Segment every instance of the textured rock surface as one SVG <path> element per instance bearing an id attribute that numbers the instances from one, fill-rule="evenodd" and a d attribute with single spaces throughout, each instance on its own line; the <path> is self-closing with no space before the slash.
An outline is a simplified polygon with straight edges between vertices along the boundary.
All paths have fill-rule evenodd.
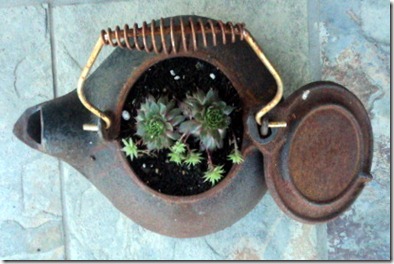
<path id="1" fill-rule="evenodd" d="M 345 1 L 321 1 L 320 15 L 321 19 L 320 28 L 323 78 L 335 81 L 347 87 L 360 98 L 369 112 L 372 122 L 374 137 L 374 154 L 372 170 L 374 180 L 368 184 L 354 205 L 343 215 L 336 220 L 328 224 L 329 254 L 329 259 L 390 259 L 390 253 L 390 96 L 390 51 L 389 2 L 381 0 L 382 1 Z"/>
<path id="2" fill-rule="evenodd" d="M 307 1 L 241 1 L 172 1 L 170 5 L 164 1 L 139 1 L 137 5 L 133 2 L 123 2 L 89 5 L 58 6 L 54 8 L 54 19 L 55 37 L 59 86 L 59 95 L 74 89 L 80 73 L 80 68 L 84 66 L 101 29 L 117 25 L 132 24 L 159 18 L 180 15 L 198 15 L 235 22 L 244 22 L 270 59 L 283 77 L 287 94 L 309 81 L 310 77 L 308 59 L 308 42 Z M 96 66 L 111 52 L 111 48 L 105 48 L 98 59 Z"/>
<path id="3" fill-rule="evenodd" d="M 80 176 L 78 172 L 66 164 L 64 170 L 67 189 L 66 201 L 68 220 L 67 227 L 68 242 L 68 255 L 70 259 L 124 259 L 147 260 L 213 260 L 236 259 L 241 260 L 254 259 L 321 259 L 324 254 L 318 242 L 322 240 L 319 228 L 315 226 L 301 224 L 290 219 L 281 212 L 268 194 L 253 211 L 232 226 L 222 231 L 201 238 L 178 239 L 162 236 L 147 230 L 137 225 L 121 214 L 85 179 Z"/>
<path id="4" fill-rule="evenodd" d="M 0 164 L 0 259 L 64 259 L 64 246 L 62 228 L 61 196 L 58 166 L 58 161 L 31 149 L 18 140 L 12 133 L 13 125 L 26 108 L 52 98 L 53 90 L 52 83 L 50 45 L 46 17 L 47 11 L 46 7 L 37 6 L 35 7 L 27 7 L 0 9 L 2 20 L 0 27 L 2 34 L 0 41 L 0 77 L 2 89 L 2 95 L 0 99 L 0 111 L 2 115 L 0 119 L 0 141 L 2 152 Z"/>
<path id="5" fill-rule="evenodd" d="M 88 0 L 88 4 L 77 4 L 83 0 L 54 0 L 51 6 L 33 4 L 32 0 L 7 1 L 0 2 L 0 13 L 2 17 L 0 47 L 0 78 L 4 87 L 1 99 L 0 138 L 3 152 L 0 165 L 0 259 L 58 259 L 105 260 L 110 259 L 165 260 L 285 259 L 386 259 L 390 257 L 389 209 L 390 195 L 389 74 L 389 7 L 387 1 L 323 1 L 313 0 L 289 1 L 281 0 L 259 1 L 157 1 L 113 1 L 102 4 Z M 277 68 L 284 80 L 286 95 L 312 80 L 326 79 L 338 82 L 348 87 L 363 101 L 372 119 L 375 140 L 373 169 L 374 181 L 369 183 L 356 202 L 345 214 L 327 225 L 307 225 L 296 222 L 284 215 L 268 194 L 248 215 L 227 229 L 201 238 L 175 239 L 153 233 L 137 225 L 117 211 L 111 204 L 89 181 L 68 165 L 31 149 L 16 139 L 11 132 L 13 124 L 26 108 L 53 98 L 53 90 L 58 97 L 74 90 L 80 73 L 102 28 L 158 18 L 186 14 L 202 15 L 227 21 L 244 22 Z M 113 50 L 105 48 L 95 67 Z M 55 85 L 52 78 L 51 51 L 53 55 Z M 48 1 L 39 0 L 34 3 L 43 3 Z M 9 8 L 12 4 L 20 7 Z"/>

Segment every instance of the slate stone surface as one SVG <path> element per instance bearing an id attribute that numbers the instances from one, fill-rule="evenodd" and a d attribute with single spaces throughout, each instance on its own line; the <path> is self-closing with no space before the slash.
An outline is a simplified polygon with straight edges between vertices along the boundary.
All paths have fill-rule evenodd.
<path id="1" fill-rule="evenodd" d="M 274 0 L 266 1 L 157 1 L 89 1 L 82 5 L 80 0 L 56 0 L 47 5 L 47 1 L 7 0 L 0 3 L 0 14 L 3 18 L 0 28 L 2 33 L 0 41 L 0 73 L 3 95 L 0 99 L 0 139 L 3 151 L 0 166 L 0 259 L 30 259 L 119 260 L 128 259 L 143 260 L 185 260 L 204 259 L 209 260 L 286 259 L 388 259 L 390 246 L 389 224 L 390 220 L 390 173 L 389 54 L 389 4 L 385 1 L 338 1 L 301 0 L 297 1 Z M 102 28 L 171 16 L 188 14 L 206 16 L 227 21 L 244 22 L 284 80 L 285 96 L 308 82 L 323 79 L 336 81 L 346 86 L 362 100 L 371 117 L 374 133 L 373 181 L 369 183 L 356 202 L 345 214 L 327 225 L 308 225 L 297 222 L 284 215 L 269 194 L 245 217 L 227 229 L 204 237 L 188 239 L 176 239 L 155 234 L 134 223 L 114 208 L 111 204 L 88 180 L 67 164 L 33 150 L 16 139 L 12 134 L 12 126 L 26 108 L 74 90 L 80 73 Z M 96 67 L 113 50 L 106 47 L 97 62 Z"/>
<path id="2" fill-rule="evenodd" d="M 258 206 L 245 217 L 230 227 L 222 231 L 200 238 L 179 239 L 167 237 L 154 233 L 135 224 L 116 210 L 105 197 L 100 194 L 88 181 L 80 176 L 78 172 L 66 164 L 64 168 L 67 191 L 66 199 L 68 220 L 67 226 L 68 246 L 67 250 L 69 259 L 95 260 L 99 259 L 166 260 L 229 260 L 233 259 L 242 260 L 268 259 L 272 260 L 283 259 L 321 259 L 325 253 L 321 249 L 321 237 L 320 230 L 323 226 L 305 225 L 292 220 L 283 214 L 269 195 L 265 196 Z"/>
<path id="3" fill-rule="evenodd" d="M 26 108 L 53 98 L 50 43 L 46 17 L 47 11 L 47 6 L 37 6 L 33 7 L 24 7 L 0 9 L 1 22 L 0 27 L 2 34 L 0 41 L 0 77 L 2 94 L 0 98 L 0 142 L 1 146 L 0 175 L 0 259 L 64 259 L 64 248 L 62 224 L 61 188 L 57 160 L 33 150 L 18 140 L 12 133 L 13 125 Z"/>
<path id="4" fill-rule="evenodd" d="M 336 220 L 328 224 L 328 239 L 329 259 L 338 260 L 351 259 L 388 260 L 390 256 L 390 60 L 390 16 L 389 1 L 367 1 L 321 1 L 320 10 L 320 34 L 323 78 L 341 83 L 357 95 L 362 101 L 368 110 L 373 128 L 374 138 L 374 147 L 372 173 L 374 180 L 367 185 L 353 206 L 343 215 Z"/>

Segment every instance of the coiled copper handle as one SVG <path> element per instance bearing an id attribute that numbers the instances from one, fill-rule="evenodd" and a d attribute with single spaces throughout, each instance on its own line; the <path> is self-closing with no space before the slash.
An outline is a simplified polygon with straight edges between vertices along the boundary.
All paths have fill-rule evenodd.
<path id="1" fill-rule="evenodd" d="M 196 21 L 190 17 L 185 23 L 184 18 L 180 17 L 175 26 L 174 18 L 170 18 L 169 26 L 164 26 L 164 19 L 160 18 L 158 26 L 153 19 L 149 27 L 145 21 L 140 28 L 136 22 L 131 29 L 127 24 L 121 29 L 118 25 L 114 31 L 110 28 L 101 31 L 101 39 L 104 45 L 109 45 L 113 47 L 117 47 L 126 48 L 130 50 L 144 50 L 147 52 L 154 52 L 157 54 L 164 52 L 166 54 L 177 53 L 182 49 L 187 52 L 192 50 L 195 51 L 200 49 L 198 39 L 200 36 L 202 40 L 202 48 L 208 47 L 208 38 L 210 38 L 213 46 L 218 46 L 218 36 L 220 36 L 222 44 L 233 43 L 237 41 L 237 37 L 241 42 L 244 38 L 244 24 L 239 23 L 234 25 L 230 22 L 224 23 L 220 21 L 207 20 L 205 23 L 201 18 Z M 174 35 L 181 35 L 181 40 L 178 44 Z M 170 36 L 169 42 L 166 36 Z M 188 37 L 191 40 L 189 45 Z"/>
<path id="2" fill-rule="evenodd" d="M 140 28 L 136 22 L 131 29 L 126 23 L 122 29 L 117 25 L 114 30 L 109 28 L 106 30 L 102 30 L 99 38 L 79 79 L 77 91 L 80 100 L 87 109 L 105 122 L 107 130 L 111 125 L 111 118 L 91 104 L 86 98 L 83 92 L 84 83 L 89 73 L 91 68 L 104 45 L 108 45 L 133 50 L 168 54 L 176 54 L 181 51 L 186 52 L 192 52 L 201 48 L 205 48 L 211 45 L 214 46 L 221 44 L 225 45 L 229 43 L 246 40 L 257 55 L 273 76 L 277 84 L 277 92 L 273 99 L 256 114 L 255 118 L 257 123 L 261 125 L 262 117 L 279 103 L 283 95 L 283 86 L 281 78 L 264 54 L 262 50 L 246 28 L 243 23 L 234 24 L 230 22 L 215 21 L 210 19 L 203 21 L 201 18 L 197 19 L 190 17 L 185 22 L 183 17 L 173 18 L 169 18 L 169 25 L 164 25 L 164 18 L 160 19 L 158 25 L 152 20 L 149 27 L 145 21 Z M 283 127 L 287 124 L 283 122 L 271 122 L 271 127 Z M 84 130 L 98 130 L 98 126 L 86 125 Z"/>

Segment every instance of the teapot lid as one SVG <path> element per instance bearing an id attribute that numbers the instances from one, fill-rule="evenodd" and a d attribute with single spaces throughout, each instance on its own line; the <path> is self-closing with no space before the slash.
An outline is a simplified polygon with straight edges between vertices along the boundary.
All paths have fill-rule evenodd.
<path id="1" fill-rule="evenodd" d="M 280 105 L 272 111 L 270 118 L 274 120 L 284 120 L 287 124 L 286 128 L 274 129 L 269 137 L 256 142 L 264 157 L 265 175 L 267 185 L 274 199 L 283 211 L 295 219 L 310 223 L 323 222 L 331 219 L 337 216 L 349 207 L 363 188 L 365 183 L 371 179 L 370 172 L 372 156 L 372 132 L 368 115 L 360 101 L 347 89 L 337 84 L 329 82 L 316 82 L 299 89 Z M 252 132 L 251 137 L 256 141 L 256 135 Z"/>

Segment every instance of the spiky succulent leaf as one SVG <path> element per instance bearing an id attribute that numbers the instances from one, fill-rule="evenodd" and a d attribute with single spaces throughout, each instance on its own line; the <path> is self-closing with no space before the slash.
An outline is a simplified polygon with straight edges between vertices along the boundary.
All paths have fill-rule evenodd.
<path id="1" fill-rule="evenodd" d="M 169 156 L 171 162 L 173 162 L 179 165 L 182 164 L 185 158 L 185 154 L 187 146 L 182 142 L 181 141 L 177 141 L 174 145 L 170 147 L 170 153 L 168 154 L 168 158 Z"/>
<path id="2" fill-rule="evenodd" d="M 168 156 L 170 159 L 170 161 L 176 163 L 176 164 L 181 165 L 184 159 L 184 156 L 183 155 L 178 153 L 170 152 L 168 155 Z"/>
<path id="3" fill-rule="evenodd" d="M 137 130 L 136 135 L 140 136 L 149 151 L 154 150 L 158 150 L 170 147 L 173 143 L 173 141 L 179 139 L 180 134 L 173 128 L 178 125 L 186 118 L 181 114 L 182 112 L 179 108 L 175 108 L 175 104 L 173 101 L 169 101 L 167 97 L 161 97 L 156 101 L 153 96 L 149 95 L 144 103 L 143 102 L 137 112 L 136 121 Z"/>
<path id="4" fill-rule="evenodd" d="M 186 152 L 186 148 L 187 148 L 185 144 L 182 142 L 178 141 L 170 148 L 171 152 L 179 154 L 184 154 Z"/>
<path id="5" fill-rule="evenodd" d="M 209 181 L 212 185 L 213 186 L 223 177 L 224 171 L 223 166 L 215 166 L 217 167 L 212 167 L 208 169 L 209 170 L 205 172 L 203 177 L 204 181 L 205 182 Z"/>
<path id="6" fill-rule="evenodd" d="M 203 159 L 200 152 L 197 152 L 191 151 L 185 159 L 184 161 L 187 166 L 194 166 L 200 163 L 201 163 L 202 159 Z"/>
<path id="7" fill-rule="evenodd" d="M 191 134 L 200 139 L 203 149 L 213 150 L 217 148 L 222 148 L 223 144 L 223 140 L 226 134 L 226 132 L 231 120 L 229 116 L 234 109 L 219 99 L 217 91 L 210 89 L 207 94 L 198 89 L 193 95 L 188 95 L 181 105 L 182 110 L 185 115 L 188 116 L 190 120 L 184 121 L 180 126 L 180 132 L 183 133 Z"/>
<path id="8" fill-rule="evenodd" d="M 228 156 L 228 160 L 232 161 L 233 164 L 240 164 L 244 162 L 244 161 L 243 157 L 241 153 L 238 149 L 234 149 Z"/>
<path id="9" fill-rule="evenodd" d="M 138 157 L 139 151 L 137 145 L 133 142 L 132 138 L 129 138 L 128 141 L 126 139 L 122 139 L 124 146 L 122 149 L 122 151 L 124 151 L 126 155 L 126 156 L 130 157 L 131 160 Z"/>

